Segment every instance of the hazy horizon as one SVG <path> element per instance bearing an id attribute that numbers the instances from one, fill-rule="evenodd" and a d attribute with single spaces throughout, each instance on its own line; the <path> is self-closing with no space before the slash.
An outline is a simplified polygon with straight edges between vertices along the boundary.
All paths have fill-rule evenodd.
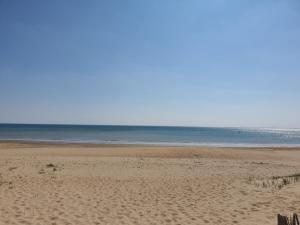
<path id="1" fill-rule="evenodd" d="M 220 0 L 207 2 L 191 1 L 108 1 L 70 1 L 66 0 L 43 2 L 31 0 L 24 2 L 0 1 L 0 123 L 53 124 L 124 125 L 180 126 L 195 127 L 227 127 L 300 128 L 300 62 L 300 2 L 295 0 L 281 1 L 262 0 L 244 1 L 230 1 Z"/>

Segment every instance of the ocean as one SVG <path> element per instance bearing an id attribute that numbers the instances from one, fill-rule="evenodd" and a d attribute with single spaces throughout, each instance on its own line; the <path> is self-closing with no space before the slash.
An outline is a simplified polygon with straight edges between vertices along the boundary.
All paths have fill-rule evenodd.
<path id="1" fill-rule="evenodd" d="M 300 146 L 300 129 L 282 129 L 260 128 L 239 128 L 205 127 L 182 127 L 160 126 L 125 126 L 103 125 L 56 125 L 10 124 L 0 124 L 0 140 L 42 141 L 52 142 L 89 143 L 116 144 L 145 144 L 156 145 L 179 146 L 213 146 L 236 147 L 260 147 L 258 146 L 273 147 L 279 146 L 286 147 L 293 147 Z"/>

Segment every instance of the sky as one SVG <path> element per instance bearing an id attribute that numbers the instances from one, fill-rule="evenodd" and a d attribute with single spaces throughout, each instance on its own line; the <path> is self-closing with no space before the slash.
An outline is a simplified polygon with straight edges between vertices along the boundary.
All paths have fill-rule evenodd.
<path id="1" fill-rule="evenodd" d="M 118 0 L 104 1 L 98 0 L 78 1 L 70 0 L 33 1 L 0 0 L 0 123 L 47 123 L 70 124 L 158 125 L 242 127 L 267 127 L 300 128 L 300 0 L 214 0 L 210 1 L 184 0 Z"/>

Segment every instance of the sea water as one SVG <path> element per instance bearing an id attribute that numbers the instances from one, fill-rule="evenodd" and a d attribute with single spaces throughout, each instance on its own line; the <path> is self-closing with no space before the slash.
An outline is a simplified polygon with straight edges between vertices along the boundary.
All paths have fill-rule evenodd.
<path id="1" fill-rule="evenodd" d="M 283 129 L 261 128 L 234 128 L 212 127 L 182 127 L 160 126 L 124 126 L 102 125 L 56 125 L 10 124 L 0 124 L 0 140 L 44 141 L 65 142 L 93 143 L 114 144 L 144 144 L 178 146 L 183 146 L 187 145 L 196 146 L 242 146 L 246 147 L 257 146 L 300 146 L 300 129 Z"/>

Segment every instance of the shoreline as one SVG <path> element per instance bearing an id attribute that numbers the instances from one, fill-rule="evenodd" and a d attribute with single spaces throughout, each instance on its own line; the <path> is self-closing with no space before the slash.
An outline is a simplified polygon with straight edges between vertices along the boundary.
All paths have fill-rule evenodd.
<path id="1" fill-rule="evenodd" d="M 86 146 L 93 147 L 91 146 L 99 147 L 103 146 L 108 147 L 137 147 L 141 146 L 146 147 L 163 147 L 170 148 L 168 147 L 189 148 L 217 148 L 224 149 L 228 148 L 233 149 L 296 149 L 300 150 L 300 144 L 281 144 L 283 145 L 275 144 L 208 144 L 186 143 L 161 143 L 139 142 L 124 143 L 112 142 L 103 142 L 81 141 L 70 141 L 48 140 L 15 140 L 9 139 L 7 140 L 0 140 L 0 143 L 24 144 L 37 145 L 46 145 L 77 146 Z"/>
<path id="2" fill-rule="evenodd" d="M 128 157 L 133 158 L 161 158 L 165 159 L 172 158 L 180 159 L 203 158 L 228 159 L 235 160 L 239 159 L 244 160 L 254 160 L 258 159 L 279 161 L 282 159 L 287 159 L 291 161 L 300 161 L 300 148 L 285 148 L 279 147 L 275 148 L 265 147 L 242 147 L 216 147 L 182 146 L 162 146 L 142 145 L 108 144 L 76 143 L 64 143 L 42 142 L 9 141 L 0 141 L 0 153 L 15 155 L 29 155 L 44 156 L 73 157 L 71 156 L 80 157 L 82 156 L 99 158 L 104 157 L 115 157 L 124 158 Z"/>

